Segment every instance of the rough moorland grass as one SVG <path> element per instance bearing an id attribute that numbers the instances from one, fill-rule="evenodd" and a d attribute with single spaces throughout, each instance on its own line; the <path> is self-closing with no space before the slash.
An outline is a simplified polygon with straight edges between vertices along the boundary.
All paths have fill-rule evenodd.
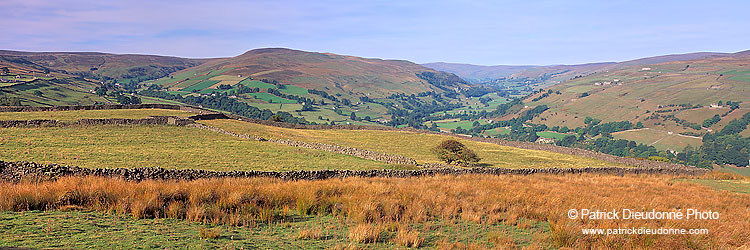
<path id="1" fill-rule="evenodd" d="M 392 239 L 374 244 L 355 243 L 348 238 L 349 226 L 344 219 L 331 216 L 296 216 L 288 220 L 271 223 L 261 223 L 246 227 L 204 224 L 169 218 L 151 219 L 136 219 L 131 216 L 92 211 L 73 211 L 46 211 L 0 212 L 0 246 L 35 248 L 41 249 L 52 248 L 81 249 L 85 248 L 102 249 L 296 249 L 343 249 L 354 248 L 403 249 L 402 244 L 405 236 L 399 236 L 397 232 L 385 231 L 384 236 Z M 509 237 L 514 238 L 519 246 L 529 245 L 535 234 L 543 234 L 543 228 L 531 228 L 525 229 L 507 226 L 502 224 L 486 225 L 463 221 L 455 221 L 455 223 L 441 222 L 415 223 L 410 233 L 417 234 L 418 238 L 405 238 L 414 242 L 421 243 L 422 247 L 434 248 L 447 242 L 459 244 L 472 244 L 486 248 L 494 246 L 494 234 L 498 231 L 509 231 L 513 232 Z M 215 239 L 201 239 L 201 229 L 220 230 L 220 236 Z M 492 241 L 486 237 L 493 237 Z"/>
<path id="2" fill-rule="evenodd" d="M 44 119 L 66 121 L 72 121 L 82 119 L 97 119 L 114 118 L 137 119 L 146 118 L 150 116 L 175 116 L 186 117 L 194 115 L 196 113 L 187 112 L 178 110 L 156 109 L 116 109 L 112 110 L 86 110 L 64 111 L 51 111 L 29 112 L 0 112 L 0 120 L 27 120 Z"/>
<path id="3" fill-rule="evenodd" d="M 0 185 L 0 210 L 7 211 L 85 209 L 138 218 L 177 218 L 194 222 L 252 227 L 299 221 L 309 218 L 337 218 L 349 229 L 329 234 L 368 244 L 386 244 L 394 238 L 399 230 L 413 229 L 424 235 L 426 245 L 461 242 L 467 245 L 479 242 L 491 248 L 490 242 L 505 245 L 515 242 L 521 245 L 564 247 L 580 249 L 735 249 L 750 244 L 750 201 L 747 194 L 719 191 L 694 183 L 672 180 L 674 176 L 614 176 L 585 174 L 578 175 L 488 176 L 482 175 L 442 176 L 415 178 L 353 178 L 289 182 L 264 178 L 242 179 L 218 179 L 187 181 L 153 181 L 133 182 L 97 177 L 66 177 L 56 181 Z M 638 211 L 684 211 L 689 208 L 720 213 L 720 218 L 715 220 L 610 220 L 568 219 L 568 210 L 585 209 L 632 209 Z M 709 235 L 583 235 L 582 228 L 660 228 L 709 229 Z M 281 242 L 299 239 L 299 232 L 269 234 Z M 517 233 L 505 234 L 505 230 L 526 232 L 534 235 L 517 238 Z M 17 228 L 15 219 L 6 219 L 2 222 L 9 228 Z M 233 234 L 230 229 L 221 229 L 222 239 Z M 5 239 L 19 240 L 15 229 Z M 351 233 L 361 231 L 367 238 Z M 18 213 L 7 213 L 3 217 L 14 216 Z M 323 228 L 323 235 L 328 235 L 327 226 Z M 44 231 L 43 223 L 35 230 Z M 380 231 L 376 240 L 372 233 Z"/>
<path id="4" fill-rule="evenodd" d="M 413 158 L 421 163 L 435 163 L 440 161 L 430 150 L 442 141 L 453 137 L 439 135 L 397 131 L 349 130 L 315 130 L 291 129 L 268 126 L 232 120 L 212 120 L 210 121 L 201 121 L 201 123 L 222 128 L 227 130 L 270 138 L 278 138 L 335 144 L 381 152 L 401 155 Z M 616 164 L 588 158 L 545 151 L 529 150 L 471 141 L 463 139 L 457 139 L 476 152 L 482 159 L 479 163 L 494 167 L 517 168 L 548 168 L 552 167 L 569 168 L 591 167 L 624 166 L 620 164 Z"/>
<path id="5" fill-rule="evenodd" d="M 55 163 L 94 168 L 110 168 L 161 167 L 175 169 L 189 168 L 226 171 L 235 170 L 274 170 L 279 171 L 309 169 L 380 169 L 393 167 L 384 163 L 322 151 L 242 139 L 210 131 L 189 127 L 163 126 L 133 126 L 105 125 L 103 126 L 88 126 L 36 128 L 8 128 L 0 129 L 0 159 L 7 161 L 32 161 L 42 163 Z"/>

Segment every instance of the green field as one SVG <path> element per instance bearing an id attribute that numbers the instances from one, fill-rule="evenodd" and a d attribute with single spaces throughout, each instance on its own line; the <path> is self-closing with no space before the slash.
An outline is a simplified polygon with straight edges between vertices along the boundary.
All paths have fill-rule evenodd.
<path id="1" fill-rule="evenodd" d="M 275 88 L 275 85 L 255 80 L 246 79 L 240 82 L 240 84 L 250 88 L 258 88 L 262 89 Z"/>
<path id="2" fill-rule="evenodd" d="M 557 133 L 559 132 L 546 131 L 542 131 L 536 133 L 538 137 L 547 138 L 560 140 L 562 139 L 569 134 Z"/>
<path id="3" fill-rule="evenodd" d="M 653 146 L 659 150 L 664 150 L 669 149 L 677 151 L 681 151 L 685 149 L 685 147 L 690 146 L 696 147 L 702 145 L 702 139 L 684 136 L 674 133 L 670 134 L 669 132 L 655 129 L 642 129 L 638 130 L 633 130 L 618 132 L 612 134 L 614 138 L 619 139 L 631 140 L 641 144 L 649 145 Z"/>
<path id="4" fill-rule="evenodd" d="M 195 90 L 202 90 L 212 86 L 215 84 L 221 82 L 217 80 L 204 80 L 200 82 L 187 88 L 182 89 L 182 91 L 191 92 L 192 92 Z"/>
<path id="5" fill-rule="evenodd" d="M 296 101 L 283 98 L 267 93 L 247 93 L 248 95 L 260 100 L 266 101 L 267 102 L 276 104 L 280 103 L 289 104 L 294 104 L 298 103 Z"/>
<path id="6" fill-rule="evenodd" d="M 42 163 L 54 163 L 93 168 L 113 168 L 160 167 L 172 169 L 201 169 L 226 171 L 233 170 L 272 170 L 281 171 L 307 169 L 378 169 L 395 167 L 383 163 L 340 154 L 243 139 L 210 131 L 189 127 L 163 126 L 131 126 L 105 125 L 104 126 L 25 128 L 8 128 L 0 129 L 0 159 L 6 161 L 30 161 Z"/>
<path id="7" fill-rule="evenodd" d="M 308 94 L 308 90 L 304 88 L 299 87 L 294 85 L 284 85 L 284 87 L 283 89 L 279 89 L 280 92 L 288 94 L 300 96 L 304 96 Z"/>
<path id="8" fill-rule="evenodd" d="M 197 73 L 192 71 L 188 71 L 183 73 L 158 79 L 159 80 L 154 81 L 153 84 L 156 84 L 161 86 L 167 84 L 175 82 L 184 80 L 195 75 Z"/>
<path id="9" fill-rule="evenodd" d="M 510 133 L 510 130 L 505 128 L 497 128 L 493 129 L 484 131 L 484 134 L 490 136 L 506 135 Z"/>
<path id="10" fill-rule="evenodd" d="M 115 110 L 85 110 L 63 111 L 51 111 L 29 112 L 0 112 L 0 120 L 35 120 L 42 119 L 66 121 L 72 121 L 86 118 L 97 119 L 115 118 L 136 119 L 146 118 L 150 116 L 175 116 L 186 117 L 196 115 L 193 113 L 177 110 L 155 109 L 117 109 Z"/>
<path id="11" fill-rule="evenodd" d="M 349 130 L 316 130 L 290 129 L 268 126 L 233 120 L 207 120 L 200 123 L 222 128 L 231 131 L 271 138 L 290 139 L 339 145 L 370 150 L 377 152 L 397 154 L 413 158 L 420 163 L 436 163 L 441 161 L 433 153 L 431 149 L 442 141 L 453 137 L 441 135 L 399 131 Z M 476 151 L 482 159 L 479 163 L 488 166 L 510 168 L 548 168 L 555 167 L 566 168 L 623 166 L 623 165 L 582 157 L 545 151 L 529 150 L 496 145 L 498 144 L 476 142 L 463 139 L 457 139 Z"/>
<path id="12" fill-rule="evenodd" d="M 460 127 L 464 129 L 471 129 L 473 126 L 474 121 L 469 120 L 463 121 L 462 121 L 458 119 L 449 119 L 451 120 L 446 120 L 434 121 L 440 129 L 445 130 L 451 130 Z M 480 122 L 480 124 L 485 124 L 485 122 Z"/>

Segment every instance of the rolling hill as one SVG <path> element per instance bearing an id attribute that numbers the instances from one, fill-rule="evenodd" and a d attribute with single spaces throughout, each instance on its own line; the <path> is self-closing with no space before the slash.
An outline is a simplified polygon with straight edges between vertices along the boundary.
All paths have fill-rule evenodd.
<path id="1" fill-rule="evenodd" d="M 467 64 L 449 63 L 431 63 L 421 64 L 424 66 L 443 71 L 453 73 L 473 83 L 498 83 L 502 84 L 515 83 L 524 83 L 532 86 L 545 88 L 558 83 L 578 77 L 584 76 L 598 72 L 614 70 L 629 66 L 656 64 L 674 61 L 692 60 L 704 58 L 731 55 L 728 53 L 698 52 L 693 53 L 668 55 L 649 57 L 620 62 L 605 62 L 570 65 L 550 65 L 542 66 L 520 65 L 503 65 L 487 66 Z"/>
<path id="2" fill-rule="evenodd" d="M 220 82 L 232 85 L 244 80 L 265 79 L 306 89 L 315 89 L 337 94 L 355 97 L 368 96 L 374 98 L 400 93 L 413 94 L 430 91 L 442 92 L 447 89 L 466 88 L 468 84 L 454 75 L 430 69 L 408 61 L 372 59 L 326 53 L 319 53 L 280 48 L 254 49 L 235 57 L 211 60 L 201 65 L 177 72 L 171 80 L 160 80 L 158 83 L 172 90 L 203 90 L 211 87 L 216 88 Z M 434 81 L 424 75 L 426 72 L 446 81 Z M 203 81 L 189 81 L 191 73 L 194 79 L 204 77 Z M 190 87 L 202 82 L 206 84 L 190 89 Z"/>
<path id="3" fill-rule="evenodd" d="M 750 54 L 741 52 L 732 54 L 704 54 L 698 53 L 683 57 L 654 58 L 637 62 L 624 62 L 620 66 L 567 81 L 549 88 L 553 93 L 543 97 L 547 90 L 530 96 L 523 101 L 530 106 L 546 105 L 551 108 L 532 121 L 550 126 L 566 126 L 572 128 L 585 126 L 585 117 L 591 117 L 606 122 L 621 121 L 640 122 L 652 130 L 648 133 L 661 137 L 638 135 L 642 133 L 626 133 L 634 136 L 619 135 L 624 138 L 675 150 L 679 150 L 687 144 L 693 145 L 697 143 L 694 136 L 721 129 L 732 120 L 740 117 L 749 110 L 746 102 L 738 104 L 733 108 L 725 103 L 747 101 L 750 83 Z M 722 119 L 711 127 L 701 127 L 702 121 L 718 114 Z M 685 134 L 684 138 L 669 145 L 658 145 L 663 142 L 672 141 L 677 134 Z M 639 63 L 667 61 L 648 65 Z M 682 59 L 691 57 L 700 57 L 696 59 Z M 725 105 L 718 105 L 720 101 Z"/>

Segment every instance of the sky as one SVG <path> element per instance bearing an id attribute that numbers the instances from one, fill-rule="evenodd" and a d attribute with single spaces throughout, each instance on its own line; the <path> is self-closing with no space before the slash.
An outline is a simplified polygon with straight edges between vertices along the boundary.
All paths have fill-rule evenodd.
<path id="1" fill-rule="evenodd" d="M 255 48 L 280 47 L 374 58 L 403 59 L 419 63 L 436 62 L 449 62 L 485 65 L 541 65 L 620 61 L 667 54 L 698 52 L 736 52 L 750 49 L 750 1 L 743 0 L 681 1 L 626 1 L 618 0 L 584 1 L 490 1 L 396 0 L 392 1 L 322 0 L 264 0 L 242 1 L 148 0 L 109 1 L 55 0 L 1 0 L 0 8 L 0 49 L 30 51 L 88 51 L 166 55 L 196 58 L 231 57 Z"/>

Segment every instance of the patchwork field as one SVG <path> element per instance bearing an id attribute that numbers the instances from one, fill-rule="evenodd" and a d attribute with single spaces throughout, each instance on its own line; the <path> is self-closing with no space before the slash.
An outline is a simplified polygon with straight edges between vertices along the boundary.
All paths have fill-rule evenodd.
<path id="1" fill-rule="evenodd" d="M 451 137 L 442 135 L 400 131 L 352 130 L 314 130 L 292 129 L 268 126 L 234 120 L 207 120 L 200 123 L 239 133 L 249 134 L 267 138 L 288 139 L 339 145 L 370 150 L 377 152 L 397 154 L 413 158 L 420 163 L 436 163 L 441 161 L 430 150 L 442 141 Z M 550 152 L 523 149 L 501 146 L 490 143 L 476 142 L 458 138 L 458 140 L 465 144 L 476 152 L 482 159 L 479 163 L 486 166 L 510 168 L 549 168 L 553 167 L 566 168 L 595 167 L 620 166 L 621 165 L 588 158 Z"/>

